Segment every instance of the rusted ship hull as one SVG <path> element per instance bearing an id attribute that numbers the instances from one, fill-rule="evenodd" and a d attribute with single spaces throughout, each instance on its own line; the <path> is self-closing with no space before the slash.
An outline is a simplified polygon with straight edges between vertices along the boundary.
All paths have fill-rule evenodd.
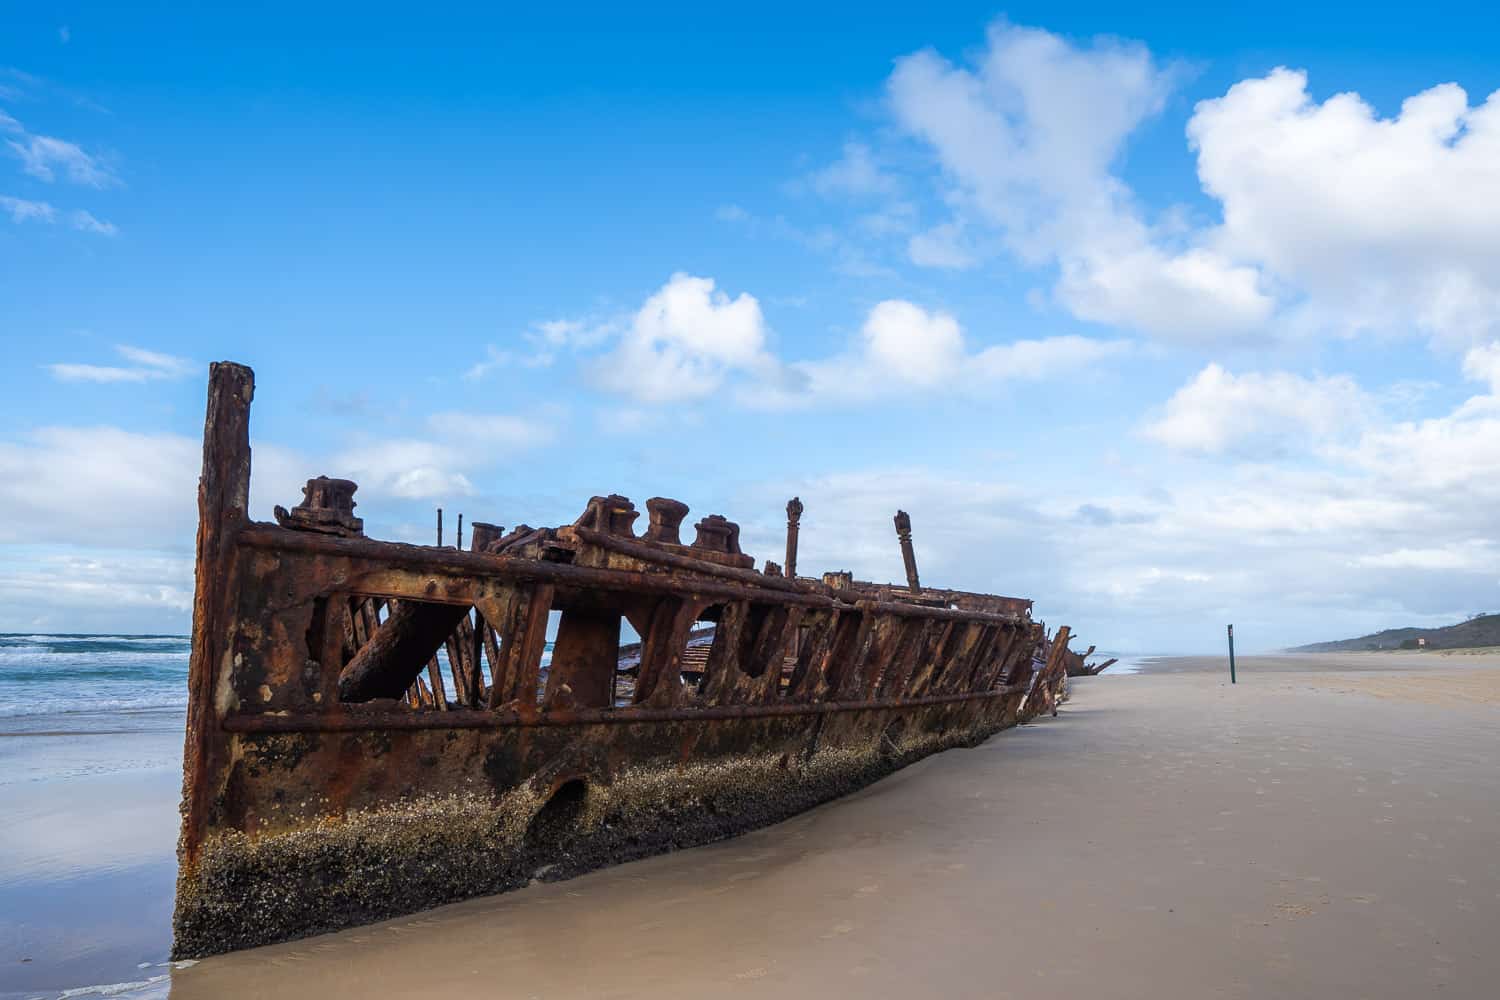
<path id="1" fill-rule="evenodd" d="M 556 529 L 501 529 L 475 524 L 471 551 L 371 541 L 352 514 L 352 482 L 313 480 L 305 503 L 269 525 L 248 520 L 250 370 L 226 363 L 213 366 L 205 440 L 174 955 L 193 957 L 345 927 L 726 836 L 781 819 L 868 783 L 924 755 L 977 741 L 1053 706 L 1064 677 L 1065 632 L 1039 671 L 1031 661 L 1041 636 L 1024 600 L 920 588 L 907 534 L 902 539 L 912 585 L 904 592 L 834 574 L 817 581 L 795 577 L 796 509 L 789 505 L 788 572 L 757 572 L 738 550 L 738 528 L 720 517 L 705 517 L 691 546 L 676 537 L 687 507 L 670 500 L 650 500 L 651 525 L 643 537 L 633 534 L 634 507 L 622 497 L 596 497 L 576 524 Z M 617 662 L 623 621 L 642 636 L 633 687 L 622 697 Z M 706 622 L 715 629 L 702 667 L 684 671 L 684 650 Z M 551 662 L 543 664 L 549 614 L 558 615 Z"/>

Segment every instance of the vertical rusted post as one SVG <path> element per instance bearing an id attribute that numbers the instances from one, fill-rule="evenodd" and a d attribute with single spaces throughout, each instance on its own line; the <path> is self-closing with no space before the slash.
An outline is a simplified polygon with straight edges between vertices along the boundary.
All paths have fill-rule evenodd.
<path id="1" fill-rule="evenodd" d="M 455 549 L 462 550 L 462 540 L 463 516 L 462 512 L 458 515 L 455 542 Z"/>
<path id="2" fill-rule="evenodd" d="M 787 519 L 786 552 L 785 556 L 784 571 L 787 578 L 796 580 L 796 567 L 800 518 L 804 509 L 799 497 L 793 497 L 786 505 Z"/>
<path id="3" fill-rule="evenodd" d="M 437 533 L 437 546 L 442 548 L 443 540 L 443 512 L 441 506 L 436 509 Z"/>
<path id="4" fill-rule="evenodd" d="M 1227 628 L 1228 638 L 1229 664 L 1232 684 L 1236 684 L 1235 658 L 1234 655 L 1234 642 L 1233 625 L 1229 624 Z"/>
<path id="5" fill-rule="evenodd" d="M 236 594 L 235 541 L 239 531 L 248 521 L 248 498 L 251 464 L 248 423 L 254 388 L 254 374 L 248 367 L 228 362 L 210 364 L 201 474 L 198 493 L 199 519 L 196 540 L 195 586 L 185 747 L 183 823 L 179 857 L 180 869 L 186 873 L 194 869 L 215 790 L 206 779 L 219 770 L 208 758 L 214 743 L 212 736 L 218 725 L 214 698 L 220 670 L 226 666 L 230 647 Z"/>
<path id="6" fill-rule="evenodd" d="M 902 553 L 908 585 L 913 592 L 920 591 L 920 586 L 912 541 L 912 531 L 910 517 L 905 511 L 898 510 L 894 518 L 895 526 Z"/>

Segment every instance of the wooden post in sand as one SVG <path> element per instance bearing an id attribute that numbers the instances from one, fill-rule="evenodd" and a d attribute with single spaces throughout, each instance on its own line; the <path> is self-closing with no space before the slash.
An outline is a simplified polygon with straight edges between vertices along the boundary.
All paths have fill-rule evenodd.
<path id="1" fill-rule="evenodd" d="M 1229 662 L 1231 677 L 1231 683 L 1235 685 L 1236 681 L 1234 650 L 1234 644 L 1233 625 L 1229 624 L 1227 628 L 1228 635 Z"/>

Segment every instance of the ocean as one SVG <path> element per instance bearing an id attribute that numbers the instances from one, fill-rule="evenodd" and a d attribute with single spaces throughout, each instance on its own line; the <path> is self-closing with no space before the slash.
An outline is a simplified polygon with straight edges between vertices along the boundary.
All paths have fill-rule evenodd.
<path id="1" fill-rule="evenodd" d="M 187 636 L 156 635 L 50 634 L 0 634 L 0 719 L 150 710 L 186 710 L 189 643 Z"/>

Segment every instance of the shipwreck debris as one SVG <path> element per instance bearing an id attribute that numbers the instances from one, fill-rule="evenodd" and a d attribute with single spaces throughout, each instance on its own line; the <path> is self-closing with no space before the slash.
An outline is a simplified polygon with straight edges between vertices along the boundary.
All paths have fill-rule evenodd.
<path id="1" fill-rule="evenodd" d="M 211 366 L 205 430 L 173 955 L 194 957 L 371 921 L 462 898 L 525 885 L 539 869 L 550 878 L 740 833 L 846 793 L 932 752 L 970 744 L 1056 707 L 1067 673 L 1067 628 L 1047 643 L 1026 599 L 920 586 L 905 512 L 896 515 L 907 585 L 859 581 L 846 572 L 805 579 L 796 572 L 801 500 L 788 502 L 785 565 L 760 571 L 740 546 L 740 525 L 716 513 L 697 520 L 691 544 L 682 540 L 689 507 L 671 498 L 649 498 L 643 534 L 631 499 L 615 494 L 593 496 L 573 524 L 538 528 L 471 521 L 469 547 L 442 545 L 422 546 L 366 538 L 349 479 L 309 479 L 302 503 L 265 524 L 249 518 L 251 370 L 228 362 Z"/>

